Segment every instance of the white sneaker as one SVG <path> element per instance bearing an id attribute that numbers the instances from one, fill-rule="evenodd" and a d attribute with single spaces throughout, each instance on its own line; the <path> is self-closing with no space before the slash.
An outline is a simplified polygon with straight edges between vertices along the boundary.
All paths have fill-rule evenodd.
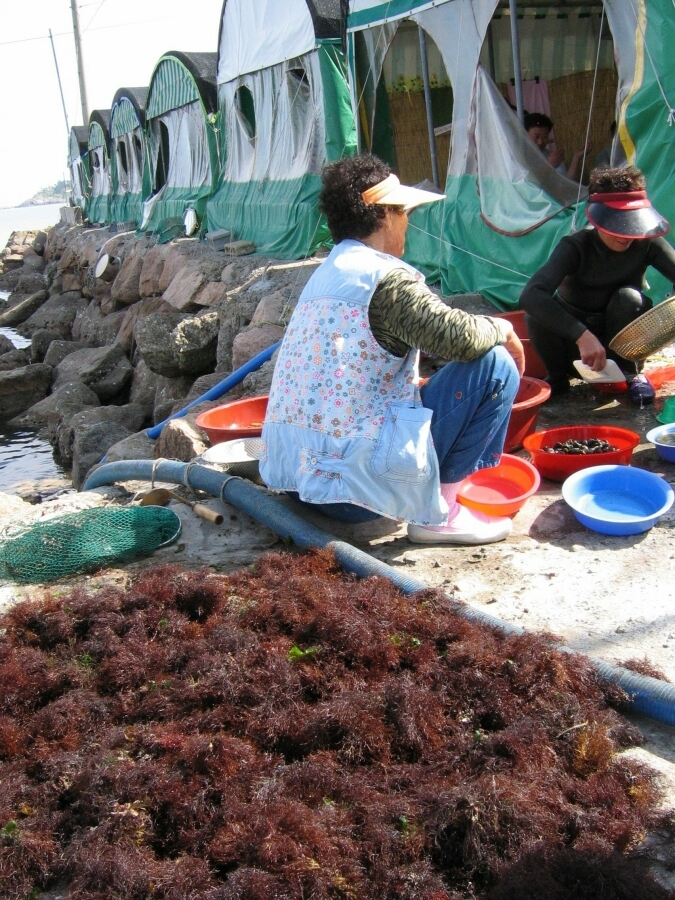
<path id="1" fill-rule="evenodd" d="M 471 508 L 460 505 L 457 513 L 449 525 L 441 526 L 422 526 L 414 524 L 409 524 L 407 530 L 408 539 L 413 543 L 479 545 L 496 542 L 504 539 L 512 532 L 512 520 L 507 517 L 491 517 Z"/>

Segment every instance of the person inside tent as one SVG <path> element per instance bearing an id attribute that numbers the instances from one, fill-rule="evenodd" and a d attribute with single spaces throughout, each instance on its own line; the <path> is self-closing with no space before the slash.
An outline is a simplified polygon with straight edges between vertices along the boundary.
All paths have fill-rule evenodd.
<path id="1" fill-rule="evenodd" d="M 335 246 L 304 288 L 288 326 L 276 362 L 262 436 L 261 477 L 271 490 L 290 492 L 335 518 L 355 522 L 383 516 L 408 523 L 408 537 L 412 542 L 482 544 L 504 539 L 511 530 L 511 519 L 489 517 L 456 503 L 460 481 L 478 468 L 495 466 L 500 459 L 511 409 L 524 366 L 523 347 L 509 322 L 450 308 L 428 289 L 420 272 L 402 261 L 409 211 L 419 205 L 444 199 L 441 195 L 402 185 L 386 164 L 373 155 L 364 154 L 331 163 L 323 169 L 320 200 Z M 419 351 L 450 360 L 420 388 Z"/>
<path id="2" fill-rule="evenodd" d="M 626 376 L 631 399 L 640 404 L 654 399 L 653 388 L 644 376 L 638 374 L 636 364 L 608 351 L 609 343 L 618 332 L 652 307 L 652 300 L 642 292 L 647 266 L 652 266 L 670 281 L 675 283 L 675 251 L 663 236 L 669 231 L 670 225 L 652 206 L 647 196 L 645 177 L 637 167 L 598 167 L 591 172 L 586 215 L 590 224 L 576 233 L 563 237 L 546 263 L 530 278 L 520 297 L 520 307 L 526 311 L 525 320 L 530 341 L 546 366 L 548 379 L 554 394 L 569 390 L 569 375 L 576 375 L 572 361 L 579 359 L 595 371 L 603 370 L 608 356 L 614 359 Z"/>
<path id="3" fill-rule="evenodd" d="M 581 168 L 585 153 L 590 149 L 590 145 L 575 151 L 569 168 L 564 164 L 564 152 L 560 149 L 549 149 L 550 133 L 553 128 L 553 123 L 549 117 L 541 113 L 534 112 L 524 115 L 524 127 L 529 136 L 554 168 L 561 174 L 574 181 L 579 181 Z"/>

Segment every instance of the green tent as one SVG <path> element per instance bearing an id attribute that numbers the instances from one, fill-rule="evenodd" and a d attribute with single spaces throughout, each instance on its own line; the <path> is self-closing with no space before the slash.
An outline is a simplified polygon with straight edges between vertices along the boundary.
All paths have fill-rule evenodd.
<path id="1" fill-rule="evenodd" d="M 85 208 L 87 217 L 91 223 L 106 223 L 110 221 L 111 192 L 112 187 L 110 158 L 109 151 L 109 134 L 110 110 L 94 110 L 90 115 L 88 140 L 89 162 L 91 181 L 91 189 Z"/>
<path id="2" fill-rule="evenodd" d="M 186 53 L 172 50 L 159 60 L 152 75 L 145 114 L 151 194 L 143 205 L 141 229 L 163 234 L 169 220 L 181 219 L 189 208 L 195 210 L 200 225 L 204 217 L 207 199 L 213 191 L 213 183 L 219 169 L 217 131 L 218 123 L 216 91 L 216 53 Z"/>
<path id="3" fill-rule="evenodd" d="M 115 95 L 111 109 L 110 132 L 112 175 L 112 187 L 111 220 L 118 223 L 139 224 L 142 218 L 142 203 L 150 195 L 150 186 L 147 162 L 147 143 L 145 131 L 145 110 L 148 94 L 148 88 L 120 88 Z"/>
<path id="4" fill-rule="evenodd" d="M 345 59 L 342 49 L 344 17 L 339 0 L 273 0 L 262 5 L 245 0 L 225 0 L 221 19 L 218 60 L 218 98 L 222 129 L 222 154 L 224 162 L 217 188 L 207 205 L 208 229 L 228 229 L 235 239 L 251 240 L 259 251 L 282 258 L 295 258 L 309 255 L 329 237 L 317 205 L 321 168 L 326 162 L 354 152 L 357 139 L 350 105 Z"/>
<path id="5" fill-rule="evenodd" d="M 513 74 L 512 31 L 508 6 L 495 0 L 349 0 L 347 39 L 352 106 L 359 128 L 359 146 L 388 158 L 405 181 L 433 178 L 431 145 L 436 149 L 439 185 L 447 195 L 444 202 L 421 208 L 412 214 L 405 257 L 440 282 L 445 294 L 479 291 L 501 309 L 515 307 L 525 282 L 546 259 L 561 237 L 585 225 L 585 188 L 554 170 L 530 140 L 505 97 Z M 673 157 L 671 152 L 675 70 L 670 51 L 675 23 L 671 3 L 664 0 L 607 0 L 591 7 L 579 3 L 518 5 L 518 22 L 521 70 L 534 99 L 547 81 L 557 140 L 563 137 L 568 153 L 591 136 L 593 157 L 610 136 L 608 126 L 614 118 L 619 125 L 609 156 L 617 164 L 627 159 L 643 168 L 655 206 L 667 217 L 675 216 L 669 184 Z M 668 286 L 648 273 L 652 297 L 662 300 Z"/>
<path id="6" fill-rule="evenodd" d="M 68 166 L 70 174 L 72 187 L 72 195 L 75 205 L 85 209 L 91 186 L 90 182 L 88 150 L 88 141 L 89 135 L 87 126 L 74 126 L 70 128 L 68 151 Z"/>

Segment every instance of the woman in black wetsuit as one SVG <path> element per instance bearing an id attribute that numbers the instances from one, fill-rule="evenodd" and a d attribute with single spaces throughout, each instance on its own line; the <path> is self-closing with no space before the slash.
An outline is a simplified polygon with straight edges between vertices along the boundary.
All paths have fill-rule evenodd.
<path id="1" fill-rule="evenodd" d="M 526 311 L 525 319 L 532 344 L 544 363 L 553 394 L 569 390 L 569 377 L 576 374 L 572 364 L 578 358 L 596 371 L 603 370 L 608 356 L 616 361 L 630 385 L 630 397 L 636 402 L 653 399 L 653 389 L 644 376 L 637 375 L 636 364 L 608 351 L 609 342 L 624 327 L 652 307 L 652 300 L 643 293 L 645 271 L 651 265 L 675 285 L 675 251 L 663 237 L 669 230 L 669 224 L 652 206 L 646 194 L 646 183 L 642 172 L 635 167 L 594 169 L 590 176 L 589 201 L 586 212 L 590 225 L 560 241 L 547 262 L 530 279 L 520 297 L 520 307 Z"/>

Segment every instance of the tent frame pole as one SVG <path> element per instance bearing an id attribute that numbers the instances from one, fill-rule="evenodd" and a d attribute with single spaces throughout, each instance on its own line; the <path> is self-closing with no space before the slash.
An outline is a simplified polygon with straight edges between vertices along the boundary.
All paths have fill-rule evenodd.
<path id="1" fill-rule="evenodd" d="M 433 122 L 433 115 L 430 84 L 429 78 L 426 36 L 424 29 L 418 25 L 418 30 L 424 90 L 425 103 L 433 182 L 438 189 L 440 186 L 438 167 L 436 141 Z"/>
<path id="2" fill-rule="evenodd" d="M 514 75 L 514 83 L 516 99 L 517 116 L 521 123 L 524 123 L 524 112 L 522 88 L 522 78 L 518 29 L 517 18 L 517 0 L 509 0 L 510 22 Z"/>

